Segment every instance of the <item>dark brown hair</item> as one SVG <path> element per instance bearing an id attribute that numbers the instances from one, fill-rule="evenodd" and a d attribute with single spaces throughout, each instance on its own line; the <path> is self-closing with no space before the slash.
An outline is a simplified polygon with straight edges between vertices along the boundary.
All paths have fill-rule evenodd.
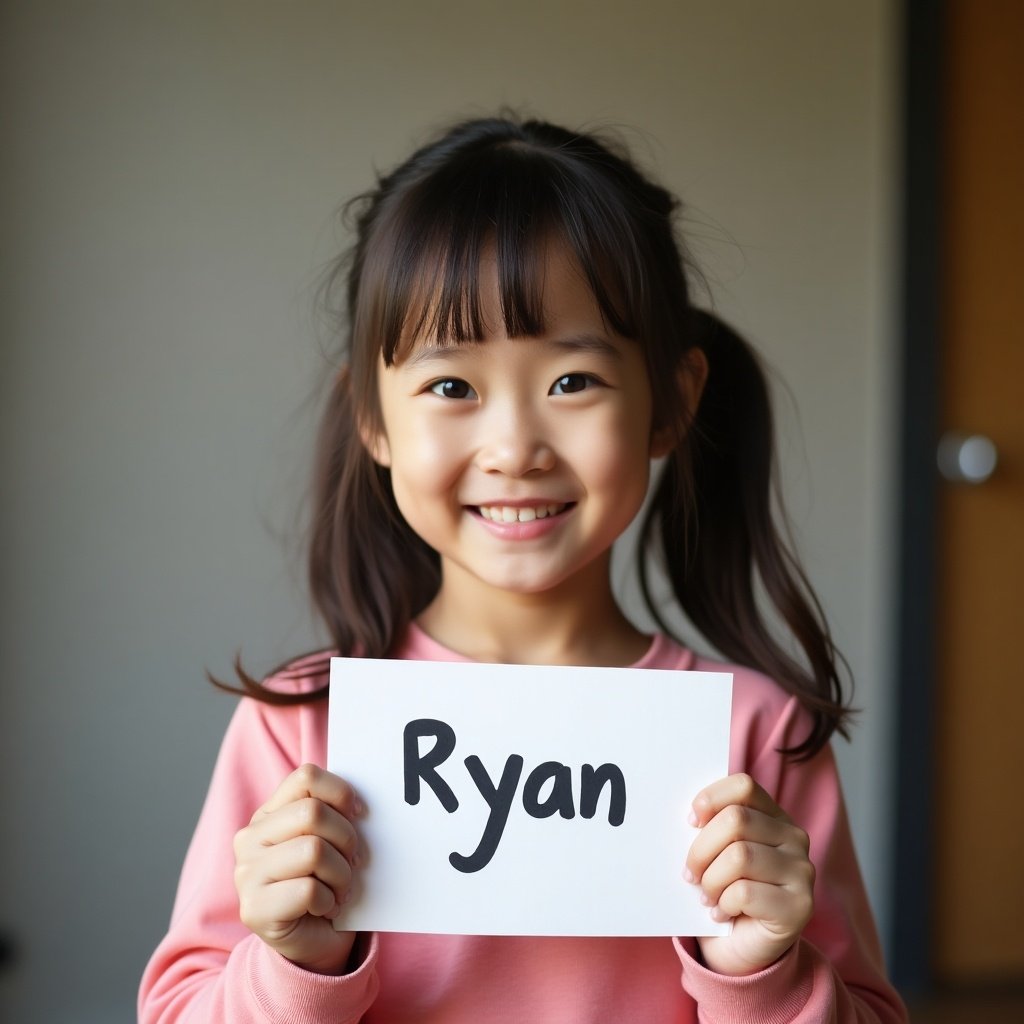
<path id="1" fill-rule="evenodd" d="M 607 322 L 616 333 L 637 340 L 645 353 L 657 426 L 671 430 L 676 441 L 657 481 L 636 558 L 644 601 L 659 626 L 671 632 L 651 590 L 650 560 L 661 560 L 678 605 L 697 629 L 726 657 L 770 675 L 808 709 L 812 724 L 808 736 L 785 753 L 803 759 L 818 751 L 847 719 L 840 675 L 846 666 L 834 646 L 821 608 L 779 528 L 773 508 L 773 427 L 766 379 L 752 348 L 718 318 L 691 305 L 688 258 L 675 233 L 676 198 L 642 174 L 616 142 L 538 121 L 506 117 L 462 122 L 419 150 L 353 204 L 356 243 L 331 269 L 324 294 L 344 297 L 341 366 L 328 398 L 317 447 L 309 556 L 311 594 L 338 653 L 387 658 L 401 642 L 412 619 L 432 600 L 440 584 L 439 557 L 406 524 L 393 499 L 388 471 L 374 462 L 361 442 L 359 427 L 378 428 L 377 366 L 401 358 L 402 337 L 425 332 L 454 345 L 484 336 L 477 269 L 485 246 L 496 252 L 502 316 L 509 337 L 543 333 L 543 248 L 553 237 L 566 246 L 583 273 Z M 694 422 L 686 423 L 679 411 L 678 374 L 694 346 L 705 352 L 709 376 Z M 245 694 L 283 704 L 318 699 L 325 689 L 301 695 L 273 694 L 237 667 Z M 772 632 L 771 617 L 781 622 L 795 647 Z M 306 670 L 309 676 L 325 670 L 327 654 Z M 760 607 L 759 589 L 771 609 Z"/>

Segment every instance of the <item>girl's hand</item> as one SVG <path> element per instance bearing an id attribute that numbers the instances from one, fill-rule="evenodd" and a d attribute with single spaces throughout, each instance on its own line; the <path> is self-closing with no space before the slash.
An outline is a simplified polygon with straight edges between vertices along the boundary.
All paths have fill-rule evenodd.
<path id="1" fill-rule="evenodd" d="M 719 922 L 733 918 L 733 930 L 729 936 L 699 937 L 698 941 L 705 965 L 718 973 L 735 976 L 752 974 L 769 966 L 793 945 L 812 914 L 815 871 L 808 857 L 809 841 L 807 834 L 793 823 L 761 787 L 745 774 L 737 774 L 718 781 L 703 790 L 694 800 L 692 823 L 702 828 L 687 857 L 685 877 L 703 888 L 702 902 L 713 908 L 712 917 Z"/>
<path id="2" fill-rule="evenodd" d="M 309 763 L 290 774 L 266 803 L 255 812 L 249 825 L 237 833 L 234 843 L 236 865 L 234 874 L 242 922 L 267 944 L 289 960 L 306 969 L 327 974 L 342 974 L 350 957 L 356 934 L 336 931 L 333 924 L 349 897 L 353 871 L 358 865 L 358 837 L 351 822 L 363 809 L 349 783 Z"/>

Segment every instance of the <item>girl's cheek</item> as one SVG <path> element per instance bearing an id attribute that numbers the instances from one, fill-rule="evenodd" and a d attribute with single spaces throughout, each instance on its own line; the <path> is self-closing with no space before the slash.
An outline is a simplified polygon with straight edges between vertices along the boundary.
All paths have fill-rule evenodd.
<path id="1" fill-rule="evenodd" d="M 647 432 L 638 428 L 638 421 L 617 415 L 578 431 L 575 443 L 577 454 L 575 460 L 587 467 L 590 478 L 597 483 L 607 486 L 622 483 L 627 479 L 645 479 L 649 472 L 649 437 Z"/>
<path id="2" fill-rule="evenodd" d="M 395 486 L 422 494 L 439 493 L 449 488 L 458 480 L 466 461 L 464 452 L 465 444 L 452 429 L 439 430 L 426 423 L 422 428 L 409 431 L 395 447 L 393 454 L 392 476 Z"/>
<path id="3" fill-rule="evenodd" d="M 427 480 L 434 480 L 436 487 L 442 480 L 446 482 L 456 474 L 465 461 L 466 440 L 460 438 L 457 432 L 449 430 L 431 432 L 426 430 L 413 442 L 412 450 L 417 463 L 413 471 L 418 472 Z"/>

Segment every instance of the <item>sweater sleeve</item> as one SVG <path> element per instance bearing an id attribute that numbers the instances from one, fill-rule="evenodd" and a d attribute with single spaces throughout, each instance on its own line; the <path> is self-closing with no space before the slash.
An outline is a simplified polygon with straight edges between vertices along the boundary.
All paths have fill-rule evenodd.
<path id="1" fill-rule="evenodd" d="M 185 1024 L 220 1021 L 230 1024 L 275 1024 L 300 1020 L 314 1024 L 356 1024 L 377 994 L 376 941 L 372 941 L 367 958 L 356 972 L 342 977 L 318 975 L 295 966 L 268 947 L 241 923 L 234 881 L 233 838 L 282 781 L 303 760 L 301 716 L 309 710 L 273 707 L 244 698 L 237 708 L 223 741 L 207 797 L 183 867 L 169 931 L 151 958 L 142 979 L 138 1006 L 140 1024 Z"/>
<path id="2" fill-rule="evenodd" d="M 778 753 L 778 749 L 802 740 L 809 723 L 795 698 L 790 698 L 759 749 L 737 757 L 730 770 L 747 771 L 810 836 L 810 857 L 816 869 L 814 914 L 801 937 L 783 957 L 763 971 L 745 978 L 726 978 L 707 969 L 697 960 L 695 943 L 675 941 L 683 968 L 683 986 L 697 1002 L 701 1024 L 724 1024 L 738 1020 L 756 1020 L 771 1024 L 896 1024 L 907 1021 L 906 1009 L 886 977 L 880 945 L 856 858 L 834 756 L 827 746 L 808 762 L 796 763 Z"/>

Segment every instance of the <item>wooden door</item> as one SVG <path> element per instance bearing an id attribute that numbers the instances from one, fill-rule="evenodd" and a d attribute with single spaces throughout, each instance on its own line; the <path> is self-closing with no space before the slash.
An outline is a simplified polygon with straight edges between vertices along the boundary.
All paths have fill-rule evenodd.
<path id="1" fill-rule="evenodd" d="M 937 820 L 932 963 L 939 981 L 960 982 L 1024 979 L 1024 231 L 1024 4 L 1018 0 L 948 0 L 946 127 L 943 312 L 945 329 L 942 411 L 945 429 L 988 435 L 998 450 L 998 466 L 989 481 L 978 485 L 943 484 L 940 502 L 940 578 L 938 635 Z"/>

